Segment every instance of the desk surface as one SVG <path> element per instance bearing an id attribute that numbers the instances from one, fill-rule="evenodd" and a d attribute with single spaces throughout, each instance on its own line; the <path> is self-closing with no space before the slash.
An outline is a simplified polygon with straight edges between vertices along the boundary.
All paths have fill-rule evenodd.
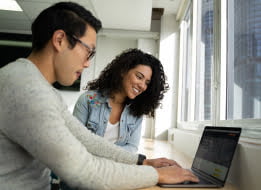
<path id="1" fill-rule="evenodd" d="M 165 141 L 161 141 L 148 139 L 141 139 L 141 142 L 139 148 L 139 153 L 145 154 L 148 158 L 153 158 L 166 157 L 172 159 L 173 159 L 179 163 L 182 167 L 186 168 L 190 168 L 193 160 L 192 159 L 176 149 L 175 146 Z M 221 188 L 162 188 L 158 186 L 156 186 L 148 188 L 140 189 L 143 190 L 164 190 L 162 189 L 169 190 L 197 190 L 209 190 L 207 189 L 216 190 L 235 190 L 237 189 L 230 184 L 226 184 L 225 187 Z"/>

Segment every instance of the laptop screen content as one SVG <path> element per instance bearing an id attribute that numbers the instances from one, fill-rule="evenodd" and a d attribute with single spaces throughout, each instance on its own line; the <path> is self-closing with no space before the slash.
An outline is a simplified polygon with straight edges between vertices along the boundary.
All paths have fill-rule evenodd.
<path id="1" fill-rule="evenodd" d="M 199 149 L 198 149 L 193 162 L 192 169 L 208 174 L 217 179 L 224 182 L 227 176 L 228 172 L 233 156 L 236 147 L 238 142 L 238 139 L 240 135 L 240 131 L 236 130 L 226 130 L 225 127 L 220 127 L 220 129 L 216 128 L 215 130 L 206 128 L 201 139 Z"/>

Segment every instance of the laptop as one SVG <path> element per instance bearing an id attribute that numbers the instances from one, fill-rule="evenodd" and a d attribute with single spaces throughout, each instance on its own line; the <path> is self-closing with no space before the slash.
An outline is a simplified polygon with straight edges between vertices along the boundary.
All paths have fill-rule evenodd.
<path id="1" fill-rule="evenodd" d="M 158 184 L 159 186 L 168 188 L 179 187 L 223 187 L 226 181 L 231 164 L 235 150 L 236 149 L 241 132 L 241 128 L 229 127 L 220 127 L 206 126 L 204 130 L 196 153 L 192 164 L 191 171 L 201 180 L 197 183 L 191 182 L 187 182 L 176 184 Z"/>

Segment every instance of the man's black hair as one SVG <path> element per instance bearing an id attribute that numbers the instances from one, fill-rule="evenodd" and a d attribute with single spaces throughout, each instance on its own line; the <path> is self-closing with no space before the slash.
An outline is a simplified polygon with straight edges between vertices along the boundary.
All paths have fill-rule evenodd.
<path id="1" fill-rule="evenodd" d="M 43 49 L 52 36 L 55 31 L 60 29 L 65 31 L 66 34 L 68 34 L 68 40 L 72 47 L 74 47 L 76 42 L 69 36 L 74 36 L 79 37 L 83 36 L 86 30 L 86 24 L 94 28 L 97 33 L 102 27 L 101 21 L 91 14 L 92 13 L 79 4 L 71 2 L 59 2 L 46 9 L 42 11 L 34 21 L 31 28 L 32 32 L 32 47 L 33 51 L 37 51 Z"/>

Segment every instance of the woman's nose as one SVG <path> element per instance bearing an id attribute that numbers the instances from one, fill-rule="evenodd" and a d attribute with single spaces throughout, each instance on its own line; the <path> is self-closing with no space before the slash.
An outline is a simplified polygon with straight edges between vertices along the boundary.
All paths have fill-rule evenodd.
<path id="1" fill-rule="evenodd" d="M 147 87 L 147 84 L 145 82 L 141 82 L 139 86 L 143 92 L 144 91 L 145 91 Z"/>

